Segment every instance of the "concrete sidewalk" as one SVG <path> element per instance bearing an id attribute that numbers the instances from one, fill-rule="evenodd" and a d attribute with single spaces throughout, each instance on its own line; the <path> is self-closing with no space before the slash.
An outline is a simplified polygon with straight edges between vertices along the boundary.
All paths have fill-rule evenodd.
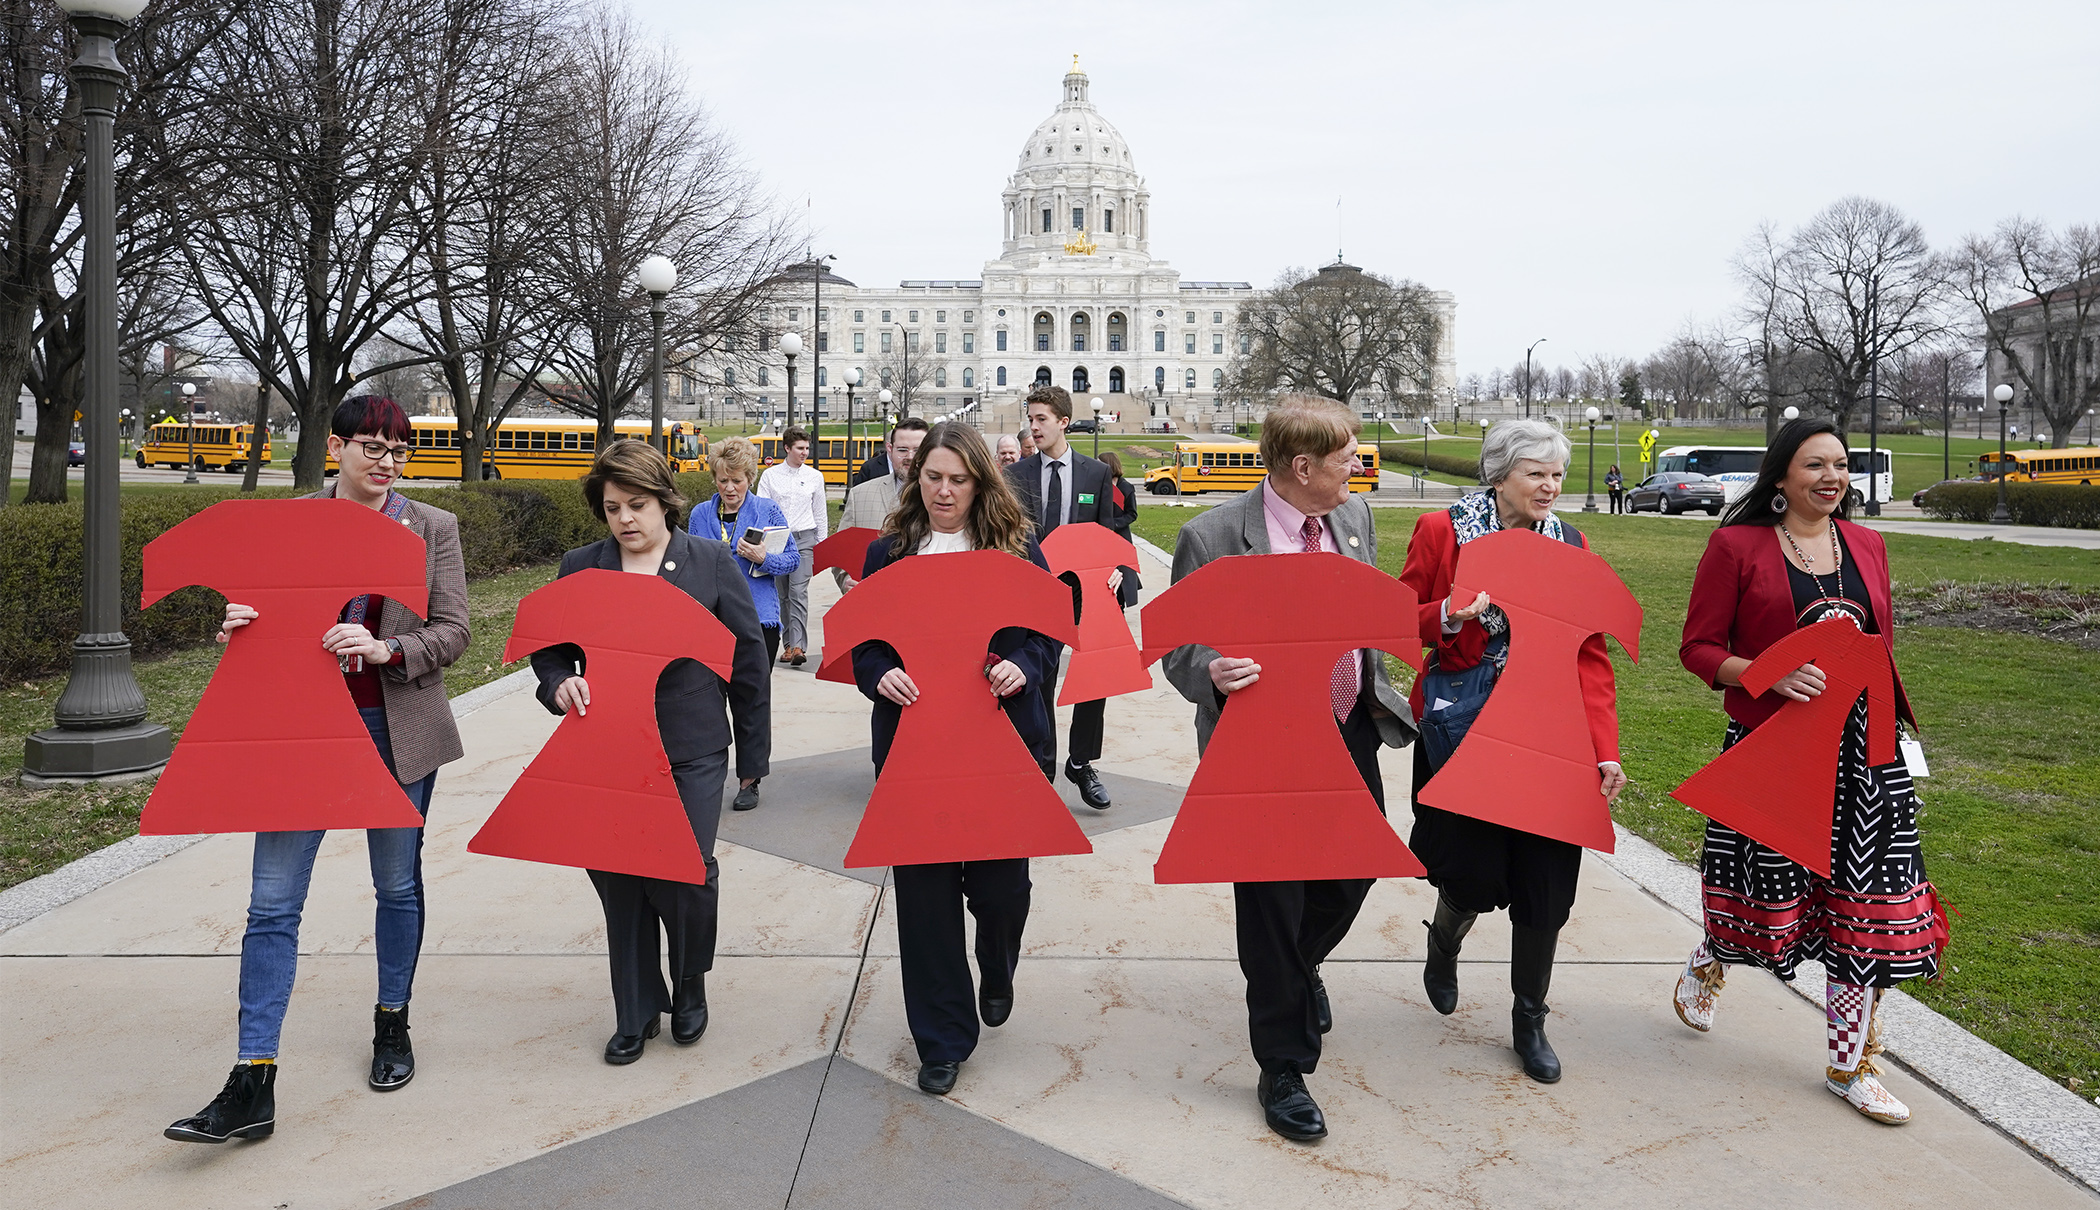
<path id="1" fill-rule="evenodd" d="M 388 1096 L 365 1089 L 373 979 L 371 899 L 361 837 L 332 834 L 318 863 L 283 1052 L 275 1137 L 214 1148 L 163 1141 L 159 1129 L 212 1096 L 232 1059 L 235 977 L 247 889 L 248 837 L 213 836 L 0 935 L 7 1040 L 0 1062 L 12 1123 L 0 1150 L 9 1205 L 198 1207 L 911 1206 L 1478 1206 L 1763 1207 L 1806 1200 L 1885 1207 L 2093 1207 L 2093 1194 L 1899 1067 L 1887 1081 L 1915 1114 L 1900 1130 L 1865 1121 L 1822 1088 L 1822 1013 L 1771 978 L 1737 971 L 1713 1035 L 1689 1032 L 1670 1011 L 1670 990 L 1696 928 L 1605 860 L 1589 859 L 1554 987 L 1551 1033 L 1569 1074 L 1551 1088 L 1527 1081 L 1508 1048 L 1507 918 L 1487 917 L 1468 942 L 1459 1014 L 1440 1018 L 1423 1001 L 1419 966 L 1434 892 L 1416 880 L 1380 882 L 1346 944 L 1323 969 L 1337 1020 L 1312 1086 L 1334 1131 L 1321 1145 L 1292 1145 L 1265 1130 L 1256 1100 L 1227 886 L 1154 886 L 1149 875 L 1195 761 L 1189 710 L 1165 684 L 1112 703 L 1104 768 L 1118 805 L 1097 816 L 1061 788 L 1096 852 L 1034 862 L 1035 901 L 1012 1021 L 986 1034 L 950 1099 L 923 1097 L 903 1014 L 884 873 L 837 866 L 870 784 L 865 701 L 849 687 L 815 682 L 810 667 L 775 674 L 776 763 L 758 812 L 724 816 L 721 957 L 710 980 L 711 1028 L 691 1049 L 658 1038 L 632 1067 L 607 1067 L 598 1053 L 612 1028 L 599 907 L 582 871 L 470 856 L 464 845 L 556 724 L 526 692 L 504 695 L 462 720 L 468 759 L 441 772 L 426 851 L 431 917 L 413 1013 L 419 1076 Z M 1394 824 L 1405 834 L 1406 753 L 1384 754 Z M 819 608 L 835 595 L 822 576 L 811 582 Z"/>

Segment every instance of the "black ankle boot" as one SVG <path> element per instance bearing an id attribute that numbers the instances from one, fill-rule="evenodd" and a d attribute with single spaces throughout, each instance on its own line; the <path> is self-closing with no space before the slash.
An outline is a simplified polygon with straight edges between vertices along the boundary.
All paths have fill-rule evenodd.
<path id="1" fill-rule="evenodd" d="M 406 1005 L 398 1010 L 388 1010 L 375 1006 L 374 1023 L 373 1056 L 368 1083 L 375 1091 L 391 1091 L 404 1085 L 414 1077 L 415 1063 L 410 1040 Z"/>
<path id="2" fill-rule="evenodd" d="M 175 1140 L 217 1144 L 232 1138 L 259 1139 L 270 1136 L 274 1130 L 274 1090 L 275 1064 L 240 1063 L 234 1066 L 222 1090 L 213 1101 L 196 1115 L 173 1123 L 164 1130 L 165 1137 Z"/>
<path id="3" fill-rule="evenodd" d="M 1457 1000 L 1457 959 L 1464 939 L 1477 918 L 1477 914 L 1460 910 L 1440 893 L 1433 921 L 1425 921 L 1428 938 L 1428 951 L 1423 975 L 1425 990 L 1431 1005 L 1439 1014 L 1450 1015 L 1455 1011 Z"/>
<path id="4" fill-rule="evenodd" d="M 1558 930 L 1542 930 L 1514 924 L 1510 976 L 1513 995 L 1512 1021 L 1513 1045 L 1528 1076 L 1541 1083 L 1556 1083 L 1562 1076 L 1561 1064 L 1546 1036 L 1544 1026 L 1550 1009 L 1546 1001 L 1557 944 Z"/>
<path id="5" fill-rule="evenodd" d="M 709 1013 L 704 984 L 704 975 L 692 975 L 681 980 L 675 993 L 671 1022 L 672 1040 L 682 1046 L 697 1042 L 706 1030 L 709 1020 Z"/>

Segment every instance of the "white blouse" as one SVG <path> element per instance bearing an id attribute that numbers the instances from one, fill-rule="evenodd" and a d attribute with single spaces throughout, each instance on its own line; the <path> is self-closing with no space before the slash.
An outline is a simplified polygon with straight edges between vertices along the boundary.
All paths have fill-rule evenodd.
<path id="1" fill-rule="evenodd" d="M 944 534 L 937 531 L 930 531 L 920 544 L 917 553 L 928 554 L 967 552 L 976 549 L 966 529 L 952 534 Z"/>

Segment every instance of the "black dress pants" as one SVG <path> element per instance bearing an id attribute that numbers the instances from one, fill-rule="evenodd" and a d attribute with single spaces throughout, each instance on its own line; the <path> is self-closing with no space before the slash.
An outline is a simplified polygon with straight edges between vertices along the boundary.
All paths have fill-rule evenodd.
<path id="1" fill-rule="evenodd" d="M 1264 1071 L 1311 1073 L 1316 1067 L 1322 1044 L 1312 987 L 1315 969 L 1347 935 L 1374 879 L 1235 883 L 1234 896 L 1239 960 L 1245 979 L 1252 1053 Z M 1384 810 L 1382 777 L 1378 767 L 1379 733 L 1365 706 L 1359 703 L 1342 726 L 1345 746 L 1382 814 Z"/>
<path id="2" fill-rule="evenodd" d="M 1027 858 L 1005 859 L 893 867 L 904 998 L 908 1024 L 922 1062 L 959 1062 L 970 1058 L 980 1033 L 975 990 L 964 942 L 963 911 L 966 905 L 977 924 L 975 952 L 985 990 L 990 994 L 1009 994 L 1019 955 L 1032 893 Z"/>
<path id="3" fill-rule="evenodd" d="M 1431 775 L 1423 744 L 1416 744 L 1414 761 L 1415 821 L 1408 844 L 1428 869 L 1427 880 L 1457 907 L 1474 914 L 1508 907 L 1513 924 L 1548 931 L 1559 930 L 1568 921 L 1576 894 L 1582 856 L 1581 846 L 1419 803 L 1419 792 Z"/>
<path id="4" fill-rule="evenodd" d="M 1085 765 L 1100 758 L 1105 728 L 1105 698 L 1075 704 L 1068 748 L 1069 761 Z M 1051 757 L 1053 771 L 1056 765 L 1055 708 L 1057 681 L 1052 676 L 1036 687 L 1051 725 Z"/>
<path id="5" fill-rule="evenodd" d="M 618 1034 L 639 1035 L 661 1013 L 672 1011 L 673 999 L 662 969 L 666 939 L 671 986 L 710 970 L 716 949 L 719 872 L 714 850 L 728 765 L 727 749 L 687 761 L 673 762 L 671 774 L 705 861 L 706 883 L 702 885 L 594 870 L 588 872 L 604 908 Z"/>

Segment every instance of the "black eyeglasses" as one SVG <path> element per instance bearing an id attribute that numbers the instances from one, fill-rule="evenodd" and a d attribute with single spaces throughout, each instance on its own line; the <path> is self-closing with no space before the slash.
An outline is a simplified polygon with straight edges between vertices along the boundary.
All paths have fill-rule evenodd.
<path id="1" fill-rule="evenodd" d="M 413 446 L 389 446 L 382 442 L 365 441 L 357 443 L 366 457 L 376 462 L 385 460 L 390 457 L 398 464 L 404 464 L 411 460 L 415 451 Z"/>

